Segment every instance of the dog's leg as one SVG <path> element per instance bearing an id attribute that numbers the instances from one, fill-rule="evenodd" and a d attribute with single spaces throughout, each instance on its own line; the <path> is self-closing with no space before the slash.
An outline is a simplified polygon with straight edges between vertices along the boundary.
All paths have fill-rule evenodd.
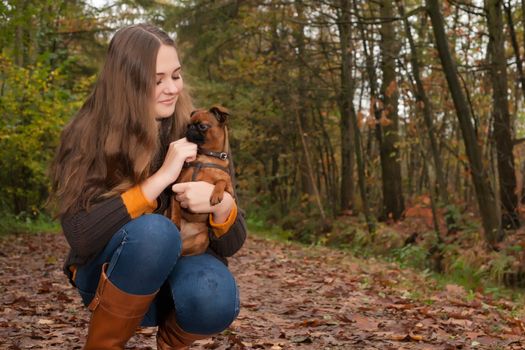
<path id="1" fill-rule="evenodd" d="M 223 198 L 224 192 L 227 184 L 226 181 L 222 180 L 218 180 L 215 184 L 215 186 L 210 198 L 210 205 L 215 205 L 221 202 Z"/>
<path id="2" fill-rule="evenodd" d="M 176 200 L 174 195 L 171 196 L 170 205 L 171 213 L 170 217 L 171 219 L 175 224 L 179 230 L 180 232 L 181 228 L 181 216 L 182 218 L 180 203 Z"/>

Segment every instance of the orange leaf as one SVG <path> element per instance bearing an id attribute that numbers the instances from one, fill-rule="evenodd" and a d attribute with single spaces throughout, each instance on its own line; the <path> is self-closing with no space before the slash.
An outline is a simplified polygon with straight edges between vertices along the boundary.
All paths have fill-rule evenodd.
<path id="1" fill-rule="evenodd" d="M 360 128 L 362 127 L 363 121 L 367 118 L 364 115 L 364 114 L 360 109 L 357 114 L 357 120 L 358 128 Z"/>
<path id="2" fill-rule="evenodd" d="M 418 335 L 414 334 L 411 332 L 410 331 L 409 336 L 412 340 L 419 341 L 423 340 L 423 336 L 422 335 Z"/>
<path id="3" fill-rule="evenodd" d="M 394 80 L 392 80 L 388 86 L 385 92 L 385 96 L 390 97 L 391 97 L 396 90 L 397 88 L 397 82 Z"/>
<path id="4" fill-rule="evenodd" d="M 367 125 L 370 127 L 375 127 L 375 126 L 377 123 L 376 119 L 372 117 L 368 117 L 366 121 Z"/>
<path id="5" fill-rule="evenodd" d="M 380 119 L 380 121 L 379 121 L 382 127 L 383 126 L 387 126 L 391 124 L 392 124 L 392 120 L 383 115 Z"/>

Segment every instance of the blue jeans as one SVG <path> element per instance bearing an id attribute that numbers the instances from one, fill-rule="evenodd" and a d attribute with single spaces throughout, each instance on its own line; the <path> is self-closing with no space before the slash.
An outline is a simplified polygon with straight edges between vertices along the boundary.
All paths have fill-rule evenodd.
<path id="1" fill-rule="evenodd" d="M 205 335 L 219 333 L 228 327 L 235 319 L 239 312 L 239 299 L 238 288 L 232 274 L 221 261 L 209 254 L 190 256 L 180 256 L 182 243 L 178 229 L 169 219 L 161 215 L 149 214 L 133 220 L 122 227 L 112 238 L 101 253 L 92 261 L 78 268 L 75 279 L 75 283 L 85 305 L 89 305 L 96 291 L 103 263 L 108 262 L 107 277 L 114 285 L 125 292 L 131 294 L 147 295 L 159 290 L 141 324 L 143 326 L 156 326 L 171 310 L 175 309 L 178 324 L 186 332 Z"/>

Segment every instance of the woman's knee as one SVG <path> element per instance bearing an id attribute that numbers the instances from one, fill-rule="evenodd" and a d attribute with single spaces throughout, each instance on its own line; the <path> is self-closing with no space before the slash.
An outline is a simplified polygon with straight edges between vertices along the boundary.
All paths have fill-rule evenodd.
<path id="1" fill-rule="evenodd" d="M 119 246 L 112 255 L 108 266 L 107 275 L 111 282 L 121 289 L 132 294 L 149 294 L 158 289 L 162 285 L 180 257 L 181 247 L 181 241 L 179 232 L 174 224 L 164 216 L 153 214 L 142 216 L 128 223 L 122 228 L 123 238 Z"/>
<path id="2" fill-rule="evenodd" d="M 179 256 L 182 244 L 179 231 L 175 225 L 167 217 L 157 214 L 147 214 L 133 220 L 123 227 L 127 234 L 125 239 L 127 247 L 135 246 L 142 256 L 146 257 L 150 260 L 156 257 L 163 260 L 165 256 Z"/>
<path id="3" fill-rule="evenodd" d="M 176 314 L 179 325 L 182 329 L 190 333 L 201 334 L 213 334 L 218 333 L 227 328 L 235 319 L 239 312 L 239 292 L 235 280 L 225 265 L 210 255 L 198 255 L 200 256 L 183 257 L 176 265 L 169 278 L 175 305 Z"/>

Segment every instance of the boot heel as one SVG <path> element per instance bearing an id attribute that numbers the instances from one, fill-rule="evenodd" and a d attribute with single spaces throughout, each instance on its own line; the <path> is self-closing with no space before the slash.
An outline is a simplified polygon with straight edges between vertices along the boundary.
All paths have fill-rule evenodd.
<path id="1" fill-rule="evenodd" d="M 212 337 L 213 335 L 190 334 L 181 329 L 177 322 L 174 309 L 159 326 L 157 334 L 157 350 L 184 350 L 189 349 L 189 346 L 195 341 Z"/>

